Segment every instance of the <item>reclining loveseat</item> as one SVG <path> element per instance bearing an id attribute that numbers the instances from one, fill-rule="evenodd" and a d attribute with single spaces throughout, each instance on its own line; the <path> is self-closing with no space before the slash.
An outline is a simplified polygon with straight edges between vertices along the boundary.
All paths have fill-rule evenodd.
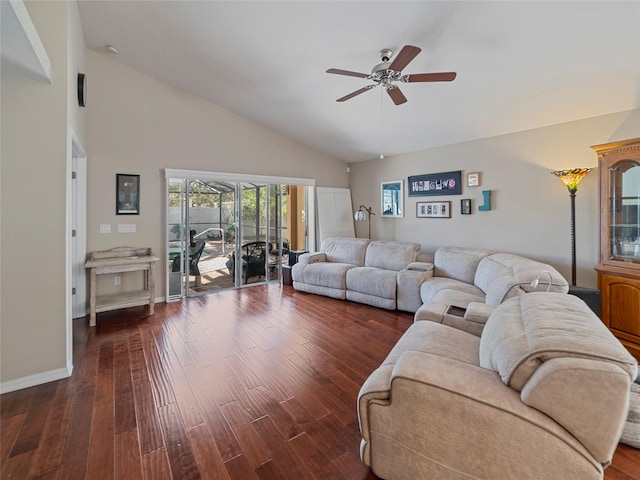
<path id="1" fill-rule="evenodd" d="M 448 325 L 427 321 L 417 321 L 407 330 L 382 363 L 363 384 L 358 397 L 358 413 L 362 437 L 360 458 L 377 476 L 389 480 L 438 479 L 538 479 L 579 480 L 602 479 L 604 470 L 610 463 L 623 429 L 629 406 L 630 385 L 637 374 L 637 363 L 583 301 L 574 296 L 555 293 L 535 292 L 505 300 L 490 316 L 480 337 Z"/>

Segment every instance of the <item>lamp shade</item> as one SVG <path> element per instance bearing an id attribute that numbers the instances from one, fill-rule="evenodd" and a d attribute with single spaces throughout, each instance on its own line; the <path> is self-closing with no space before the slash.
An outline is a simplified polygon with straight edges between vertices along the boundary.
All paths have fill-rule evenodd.
<path id="1" fill-rule="evenodd" d="M 593 169 L 591 168 L 578 168 L 572 169 L 555 171 L 550 172 L 557 177 L 565 184 L 570 192 L 576 192 L 579 184 L 582 178 Z"/>
<path id="2" fill-rule="evenodd" d="M 354 217 L 356 221 L 361 221 L 365 220 L 365 213 L 360 209 L 355 212 Z"/>

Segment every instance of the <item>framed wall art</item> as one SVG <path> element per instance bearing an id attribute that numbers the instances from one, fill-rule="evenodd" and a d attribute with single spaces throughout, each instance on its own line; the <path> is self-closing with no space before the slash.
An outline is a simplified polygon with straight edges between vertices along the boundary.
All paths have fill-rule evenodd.
<path id="1" fill-rule="evenodd" d="M 417 218 L 451 218 L 451 201 L 441 201 L 439 202 L 417 202 L 416 204 L 417 210 L 416 214 Z"/>
<path id="2" fill-rule="evenodd" d="M 383 218 L 396 217 L 403 217 L 403 180 L 397 180 L 395 181 L 385 181 L 381 182 L 381 215 Z"/>
<path id="3" fill-rule="evenodd" d="M 464 215 L 469 215 L 473 212 L 472 211 L 471 199 L 462 199 L 461 202 L 461 214 Z"/>
<path id="4" fill-rule="evenodd" d="M 480 186 L 480 173 L 478 172 L 472 172 L 467 174 L 467 186 L 469 187 L 473 187 Z"/>
<path id="5" fill-rule="evenodd" d="M 449 172 L 412 176 L 408 177 L 408 186 L 409 196 L 430 196 L 453 195 L 458 195 L 462 193 L 461 186 L 461 171 L 453 171 Z"/>
<path id="6" fill-rule="evenodd" d="M 116 215 L 140 215 L 140 175 L 122 174 L 116 174 Z"/>

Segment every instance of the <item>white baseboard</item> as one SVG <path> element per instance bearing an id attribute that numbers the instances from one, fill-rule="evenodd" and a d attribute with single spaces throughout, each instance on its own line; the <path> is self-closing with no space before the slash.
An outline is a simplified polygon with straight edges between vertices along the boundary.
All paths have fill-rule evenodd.
<path id="1" fill-rule="evenodd" d="M 69 364 L 66 367 L 52 370 L 0 383 L 0 393 L 2 394 L 54 381 L 69 377 L 72 375 L 73 365 Z"/>

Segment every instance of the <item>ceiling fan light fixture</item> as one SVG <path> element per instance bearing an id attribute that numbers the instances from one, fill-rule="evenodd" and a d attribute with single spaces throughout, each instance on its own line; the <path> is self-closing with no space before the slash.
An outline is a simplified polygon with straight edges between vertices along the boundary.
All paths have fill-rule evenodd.
<path id="1" fill-rule="evenodd" d="M 385 62 L 389 62 L 391 58 L 393 55 L 393 51 L 389 49 L 382 49 L 379 53 L 382 61 Z"/>
<path id="2" fill-rule="evenodd" d="M 389 62 L 394 53 L 389 49 L 384 49 L 380 51 L 382 63 L 375 65 L 369 74 L 333 68 L 326 70 L 327 73 L 357 77 L 373 81 L 374 83 L 344 96 L 336 100 L 338 102 L 343 102 L 363 93 L 370 89 L 381 85 L 386 87 L 387 92 L 395 105 L 400 105 L 406 102 L 407 100 L 403 93 L 399 90 L 395 82 L 410 83 L 441 82 L 448 82 L 454 80 L 456 76 L 455 72 L 426 73 L 416 74 L 402 74 L 402 70 L 420 53 L 421 48 L 409 45 L 405 45 L 396 56 L 393 62 Z"/>

